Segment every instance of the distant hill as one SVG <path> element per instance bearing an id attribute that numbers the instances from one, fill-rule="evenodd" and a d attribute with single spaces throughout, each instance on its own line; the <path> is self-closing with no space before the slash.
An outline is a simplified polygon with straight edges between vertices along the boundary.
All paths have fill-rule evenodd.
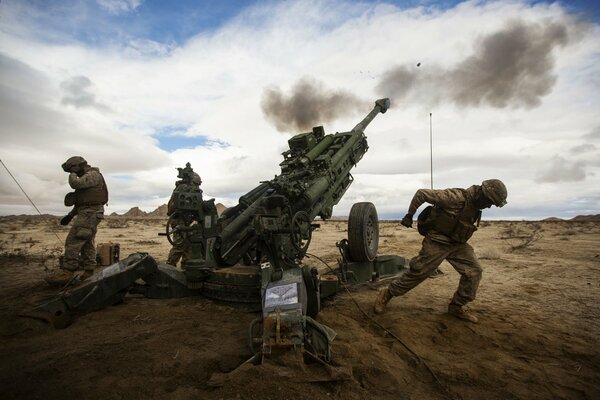
<path id="1" fill-rule="evenodd" d="M 570 219 L 567 220 L 555 217 L 551 217 L 543 219 L 542 221 L 549 222 L 569 221 L 580 222 L 600 222 L 600 214 L 596 214 L 598 215 L 579 215 Z"/>
<path id="2" fill-rule="evenodd" d="M 595 214 L 597 215 L 579 215 L 571 219 L 570 220 L 570 221 L 587 222 L 600 222 L 600 214 Z"/>
<path id="3" fill-rule="evenodd" d="M 147 213 L 143 211 L 138 207 L 134 207 L 122 215 L 124 217 L 135 218 L 139 218 L 147 216 Z"/>
<path id="4" fill-rule="evenodd" d="M 167 204 L 163 204 L 153 211 L 147 214 L 147 217 L 158 218 L 167 218 L 167 211 L 168 207 Z"/>
<path id="5" fill-rule="evenodd" d="M 139 218 L 167 218 L 168 204 L 163 204 L 151 212 L 144 212 L 137 206 L 132 208 L 123 214 L 119 214 L 114 212 L 109 215 L 111 217 Z M 227 207 L 220 203 L 216 203 L 216 207 L 219 217 Z"/>

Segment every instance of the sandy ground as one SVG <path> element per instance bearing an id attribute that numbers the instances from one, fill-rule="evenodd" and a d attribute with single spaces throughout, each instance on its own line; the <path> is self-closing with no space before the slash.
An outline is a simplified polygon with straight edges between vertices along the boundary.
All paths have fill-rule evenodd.
<path id="1" fill-rule="evenodd" d="M 427 280 L 404 297 L 393 299 L 386 314 L 376 317 L 371 310 L 376 291 L 384 282 L 359 286 L 326 302 L 317 319 L 336 330 L 332 367 L 312 364 L 303 367 L 287 354 L 267 360 L 262 366 L 240 365 L 251 356 L 247 343 L 248 325 L 257 315 L 225 303 L 217 303 L 201 297 L 161 300 L 130 296 L 123 304 L 82 316 L 67 329 L 57 330 L 38 320 L 20 317 L 16 314 L 55 292 L 42 281 L 46 268 L 55 268 L 68 229 L 58 226 L 58 218 L 24 217 L 1 217 L 0 222 L 0 384 L 3 399 L 279 399 L 600 399 L 600 224 L 591 222 L 485 222 L 471 241 L 485 270 L 477 298 L 470 308 L 481 318 L 478 324 L 464 323 L 445 314 L 446 306 L 456 288 L 459 276 L 448 263 L 441 264 L 445 275 Z M 143 250 L 164 262 L 170 245 L 156 234 L 164 229 L 162 220 L 125 220 L 112 218 L 100 224 L 97 242 L 119 242 L 123 255 Z M 380 254 L 417 255 L 421 239 L 417 232 L 388 221 L 381 224 Z M 321 224 L 309 251 L 335 267 L 338 253 L 334 243 L 346 237 L 346 222 L 333 221 Z M 305 261 L 322 269 L 323 265 L 314 257 Z"/>

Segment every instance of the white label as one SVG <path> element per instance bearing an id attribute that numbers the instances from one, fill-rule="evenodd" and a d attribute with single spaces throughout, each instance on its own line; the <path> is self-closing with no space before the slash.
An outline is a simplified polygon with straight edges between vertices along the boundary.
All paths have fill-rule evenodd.
<path id="1" fill-rule="evenodd" d="M 296 283 L 274 286 L 267 288 L 265 295 L 265 308 L 269 308 L 283 305 L 287 305 L 294 304 L 298 303 L 298 289 Z"/>

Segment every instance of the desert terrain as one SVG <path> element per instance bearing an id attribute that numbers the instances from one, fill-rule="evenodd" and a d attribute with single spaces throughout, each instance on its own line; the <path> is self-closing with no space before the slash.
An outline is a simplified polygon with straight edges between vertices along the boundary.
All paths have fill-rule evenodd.
<path id="1" fill-rule="evenodd" d="M 325 302 L 317 319 L 338 332 L 333 344 L 333 365 L 300 365 L 286 353 L 267 359 L 260 367 L 244 363 L 251 355 L 247 341 L 249 324 L 258 314 L 226 303 L 218 303 L 202 297 L 156 300 L 130 295 L 123 304 L 81 316 L 67 329 L 56 330 L 43 321 L 17 316 L 21 312 L 57 292 L 42 281 L 47 269 L 56 268 L 68 227 L 61 227 L 56 216 L 17 216 L 0 218 L 0 384 L 3 399 L 345 399 L 600 399 L 600 221 L 484 221 L 471 241 L 485 270 L 476 300 L 469 306 L 480 318 L 478 325 L 460 321 L 445 314 L 446 306 L 458 284 L 459 276 L 447 262 L 442 265 L 443 276 L 429 279 L 402 298 L 393 298 L 385 315 L 375 316 L 371 309 L 377 290 L 385 281 L 354 286 Z M 156 234 L 164 230 L 164 219 L 148 217 L 108 217 L 100 224 L 96 242 L 119 242 L 122 258 L 133 252 L 146 252 L 164 263 L 170 247 L 166 239 Z M 380 254 L 396 254 L 411 258 L 417 254 L 422 239 L 417 232 L 391 221 L 380 223 Z M 335 268 L 338 253 L 334 243 L 346 237 L 346 221 L 327 221 L 315 232 L 309 252 Z M 328 267 L 311 255 L 304 261 L 322 270 Z"/>

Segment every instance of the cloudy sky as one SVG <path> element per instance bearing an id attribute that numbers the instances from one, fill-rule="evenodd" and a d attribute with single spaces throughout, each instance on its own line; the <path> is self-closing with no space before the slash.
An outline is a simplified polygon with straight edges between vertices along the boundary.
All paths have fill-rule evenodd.
<path id="1" fill-rule="evenodd" d="M 531 219 L 600 213 L 600 7 L 593 2 L 495 1 L 213 1 L 87 0 L 1 0 L 0 9 L 0 157 L 41 211 L 58 215 L 68 212 L 61 202 L 69 189 L 60 166 L 71 155 L 81 155 L 104 173 L 111 194 L 107 212 L 123 212 L 136 205 L 149 212 L 168 200 L 179 168 L 189 161 L 202 178 L 205 195 L 229 206 L 235 205 L 239 196 L 277 173 L 289 137 L 321 124 L 329 134 L 350 129 L 368 113 L 377 97 L 391 97 L 392 109 L 377 117 L 366 130 L 370 149 L 353 172 L 355 181 L 333 213 L 345 216 L 354 201 L 374 201 L 381 218 L 402 217 L 416 189 L 430 187 L 430 120 L 433 134 L 433 187 L 467 187 L 489 178 L 502 178 L 509 190 L 508 206 L 484 213 L 490 219 Z M 4 167 L 0 167 L 0 215 L 36 213 Z"/>

